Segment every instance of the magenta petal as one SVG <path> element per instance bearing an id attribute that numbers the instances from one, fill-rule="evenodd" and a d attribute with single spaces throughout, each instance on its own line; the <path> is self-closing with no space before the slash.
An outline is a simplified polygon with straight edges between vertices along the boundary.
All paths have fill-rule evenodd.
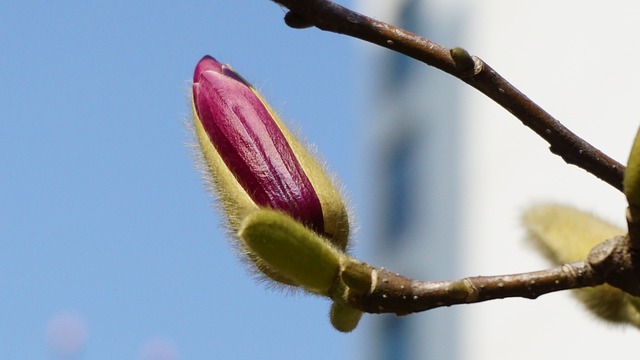
<path id="1" fill-rule="evenodd" d="M 215 58 L 207 55 L 200 60 L 197 65 L 194 72 L 194 84 L 198 81 L 200 74 L 206 71 L 212 71 L 222 73 L 222 64 L 218 62 Z"/>
<path id="2" fill-rule="evenodd" d="M 320 234 L 324 233 L 324 222 L 322 210 L 317 194 L 280 129 L 264 105 L 245 81 L 228 67 L 219 63 L 211 57 L 205 56 L 199 63 L 194 74 L 193 96 L 197 114 L 209 138 L 225 163 L 248 194 L 258 205 L 280 210 L 307 225 Z"/>

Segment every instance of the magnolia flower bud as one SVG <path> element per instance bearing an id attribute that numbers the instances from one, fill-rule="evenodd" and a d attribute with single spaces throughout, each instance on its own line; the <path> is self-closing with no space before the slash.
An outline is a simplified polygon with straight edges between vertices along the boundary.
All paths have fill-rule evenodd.
<path id="1" fill-rule="evenodd" d="M 590 214 L 567 206 L 549 204 L 532 207 L 523 214 L 523 222 L 531 240 L 544 256 L 556 265 L 585 260 L 593 247 L 606 240 L 625 233 L 625 231 Z M 640 299 L 607 284 L 597 286 L 573 290 L 573 294 L 584 304 L 587 309 L 600 318 L 615 323 L 627 323 L 640 328 Z"/>
<path id="2" fill-rule="evenodd" d="M 346 208 L 335 186 L 315 159 L 293 136 L 286 128 L 276 114 L 252 86 L 228 66 L 220 63 L 206 55 L 195 68 L 193 83 L 193 107 L 195 131 L 213 190 L 216 194 L 227 217 L 229 226 L 233 233 L 237 233 L 246 216 L 259 209 L 268 208 L 288 215 L 327 240 L 340 251 L 346 248 L 349 232 L 349 225 Z M 271 268 L 249 251 L 249 256 L 265 274 L 278 281 L 289 284 L 298 285 L 294 279 Z"/>
<path id="3" fill-rule="evenodd" d="M 629 204 L 637 207 L 640 206 L 640 129 L 636 135 L 630 153 L 627 166 L 624 173 L 623 184 L 623 189 Z"/>

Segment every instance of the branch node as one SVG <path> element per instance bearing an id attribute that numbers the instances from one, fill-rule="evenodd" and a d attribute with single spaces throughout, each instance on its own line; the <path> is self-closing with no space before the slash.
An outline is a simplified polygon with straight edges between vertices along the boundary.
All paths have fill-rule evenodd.
<path id="1" fill-rule="evenodd" d="M 618 236 L 605 241 L 592 249 L 588 257 L 588 261 L 597 274 L 603 277 L 607 283 L 628 293 L 636 296 L 640 296 L 640 265 L 640 254 L 630 247 L 630 240 L 628 236 Z"/>

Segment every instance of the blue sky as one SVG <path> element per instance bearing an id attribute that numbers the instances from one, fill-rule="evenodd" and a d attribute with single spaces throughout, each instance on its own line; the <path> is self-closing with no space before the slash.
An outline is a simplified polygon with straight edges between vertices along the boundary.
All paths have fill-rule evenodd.
<path id="1" fill-rule="evenodd" d="M 207 53 L 230 65 L 261 90 L 274 107 L 318 149 L 348 189 L 358 189 L 358 112 L 354 84 L 357 72 L 355 40 L 315 30 L 291 30 L 282 23 L 283 10 L 268 0 L 160 1 L 152 3 L 121 1 L 4 1 L 0 7 L 0 166 L 0 355 L 1 359 L 58 359 L 46 335 L 64 314 L 87 339 L 75 359 L 164 359 L 143 355 L 157 344 L 166 350 L 166 359 L 336 359 L 353 357 L 359 334 L 344 335 L 332 330 L 326 315 L 329 304 L 321 299 L 266 290 L 247 273 L 223 236 L 219 218 L 195 168 L 187 145 L 191 140 L 185 119 L 189 119 L 188 89 L 195 63 Z"/>

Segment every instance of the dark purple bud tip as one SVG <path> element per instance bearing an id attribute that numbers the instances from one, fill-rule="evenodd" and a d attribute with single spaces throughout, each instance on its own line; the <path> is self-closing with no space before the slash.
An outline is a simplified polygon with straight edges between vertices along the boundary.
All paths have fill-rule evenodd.
<path id="1" fill-rule="evenodd" d="M 254 89 L 228 66 L 220 63 L 210 56 L 205 56 L 198 64 L 194 73 L 193 98 L 196 114 L 211 142 L 226 165 L 246 192 L 258 206 L 268 207 L 281 211 L 302 222 L 321 235 L 324 231 L 324 223 L 321 205 L 317 194 L 276 121 Z"/>

